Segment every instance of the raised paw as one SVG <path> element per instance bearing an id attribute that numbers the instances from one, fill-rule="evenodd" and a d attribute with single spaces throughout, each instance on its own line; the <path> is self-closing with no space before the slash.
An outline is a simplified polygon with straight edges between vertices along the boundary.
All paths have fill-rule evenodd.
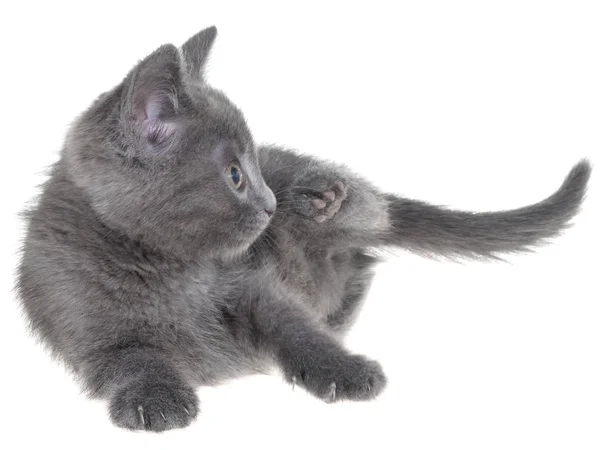
<path id="1" fill-rule="evenodd" d="M 159 432 L 175 428 L 181 428 L 189 425 L 196 416 L 199 410 L 199 404 L 195 392 L 190 388 L 179 383 L 155 382 L 133 382 L 116 391 L 112 396 L 109 407 L 111 419 L 117 426 L 133 430 L 143 430 Z"/>
<path id="2" fill-rule="evenodd" d="M 348 355 L 341 360 L 332 360 L 319 362 L 315 361 L 311 362 L 305 367 L 297 367 L 294 374 L 287 377 L 291 382 L 302 386 L 311 393 L 328 403 L 344 400 L 361 401 L 373 399 L 383 391 L 387 381 L 380 364 L 359 355 Z"/>
<path id="3" fill-rule="evenodd" d="M 318 223 L 321 223 L 332 218 L 339 210 L 343 202 L 347 195 L 347 190 L 345 184 L 339 180 L 324 188 L 320 189 L 303 190 L 302 195 L 306 202 L 304 206 L 300 211 L 302 215 L 312 219 Z"/>

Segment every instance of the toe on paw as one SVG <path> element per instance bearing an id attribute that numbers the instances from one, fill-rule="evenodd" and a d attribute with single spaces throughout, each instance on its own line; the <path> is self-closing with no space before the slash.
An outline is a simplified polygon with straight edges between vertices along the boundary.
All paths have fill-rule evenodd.
<path id="1" fill-rule="evenodd" d="M 335 200 L 336 196 L 335 192 L 331 190 L 330 190 L 322 192 L 322 196 L 323 198 L 329 201 L 331 201 Z"/>
<path id="2" fill-rule="evenodd" d="M 326 203 L 324 200 L 317 198 L 315 198 L 311 200 L 311 202 L 314 208 L 320 210 L 325 208 L 326 207 Z"/>

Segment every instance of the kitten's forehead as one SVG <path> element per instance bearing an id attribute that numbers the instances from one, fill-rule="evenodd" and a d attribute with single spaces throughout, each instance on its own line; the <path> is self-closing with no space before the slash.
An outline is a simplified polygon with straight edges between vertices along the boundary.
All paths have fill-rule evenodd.
<path id="1" fill-rule="evenodd" d="M 199 120 L 205 120 L 213 122 L 224 140 L 232 140 L 237 141 L 240 153 L 254 148 L 253 140 L 242 113 L 223 93 L 207 85 L 203 85 L 198 87 L 195 93 L 195 100 L 201 112 Z"/>
<path id="2" fill-rule="evenodd" d="M 239 113 L 238 109 L 227 97 L 224 93 L 203 82 L 193 81 L 188 81 L 185 86 L 185 89 L 195 105 L 200 108 L 208 108 L 214 111 L 221 112 L 226 112 L 231 110 L 235 110 Z"/>
<path id="3" fill-rule="evenodd" d="M 230 158 L 234 156 L 239 156 L 241 160 L 245 160 L 248 153 L 244 147 L 234 139 L 224 139 L 219 141 L 218 141 L 214 147 L 213 146 L 214 150 L 213 154 L 215 158 L 224 160 Z"/>
<path id="4" fill-rule="evenodd" d="M 205 90 L 205 97 L 209 104 L 209 108 L 215 111 L 222 113 L 227 113 L 232 109 L 236 109 L 232 103 L 220 92 L 210 88 Z"/>
<path id="5" fill-rule="evenodd" d="M 247 175 L 252 181 L 255 186 L 258 186 L 264 183 L 262 174 L 260 170 L 258 162 L 255 154 L 247 152 L 241 156 L 241 160 L 245 171 Z"/>

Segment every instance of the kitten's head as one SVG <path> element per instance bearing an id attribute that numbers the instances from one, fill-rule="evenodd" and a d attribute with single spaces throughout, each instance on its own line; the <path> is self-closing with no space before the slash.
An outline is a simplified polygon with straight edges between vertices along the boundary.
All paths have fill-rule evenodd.
<path id="1" fill-rule="evenodd" d="M 94 210 L 106 224 L 150 245 L 179 255 L 193 258 L 202 253 L 233 255 L 244 251 L 266 227 L 276 206 L 274 194 L 266 185 L 260 171 L 254 143 L 241 112 L 220 92 L 208 86 L 203 79 L 203 69 L 216 34 L 216 29 L 212 27 L 202 31 L 190 39 L 179 49 L 172 45 L 164 45 L 140 62 L 115 89 L 102 95 L 76 123 L 69 134 L 64 152 L 68 172 L 73 181 L 85 191 Z"/>

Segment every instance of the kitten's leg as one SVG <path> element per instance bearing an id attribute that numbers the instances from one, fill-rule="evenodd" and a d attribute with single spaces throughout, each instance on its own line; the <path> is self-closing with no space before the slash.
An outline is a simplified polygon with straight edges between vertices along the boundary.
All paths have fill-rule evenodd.
<path id="1" fill-rule="evenodd" d="M 95 396 L 108 397 L 110 418 L 117 426 L 134 430 L 145 430 L 158 432 L 174 428 L 180 428 L 189 425 L 199 412 L 199 402 L 193 389 L 188 385 L 171 365 L 152 349 L 140 347 L 125 349 L 102 349 L 88 356 L 82 370 L 87 387 Z"/>
<path id="2" fill-rule="evenodd" d="M 287 381 L 302 386 L 315 396 L 329 402 L 344 400 L 369 400 L 380 394 L 386 384 L 386 378 L 379 364 L 362 356 L 349 353 L 327 329 L 299 306 L 275 300 L 268 300 L 268 294 L 255 302 L 251 316 L 254 330 L 258 334 L 257 341 L 263 343 L 274 356 Z"/>
<path id="3" fill-rule="evenodd" d="M 357 250 L 353 257 L 353 266 L 352 271 L 344 288 L 339 307 L 333 312 L 327 316 L 326 321 L 327 325 L 336 332 L 343 335 L 349 328 L 357 317 L 372 281 L 374 274 L 371 268 L 378 261 L 377 258 Z"/>
<path id="4" fill-rule="evenodd" d="M 293 212 L 303 218 L 313 220 L 318 223 L 322 223 L 331 220 L 340 209 L 348 194 L 348 190 L 346 186 L 347 180 L 342 176 L 328 171 L 320 170 L 312 170 L 311 173 L 297 179 L 290 189 L 288 200 L 293 209 Z"/>
<path id="5" fill-rule="evenodd" d="M 260 163 L 264 178 L 277 197 L 277 211 L 273 219 L 273 226 L 296 232 L 298 236 L 311 239 L 314 244 L 320 247 L 325 244 L 329 247 L 381 245 L 381 234 L 389 229 L 390 225 L 388 211 L 389 200 L 368 182 L 342 166 L 274 147 L 262 147 L 259 152 Z"/>

